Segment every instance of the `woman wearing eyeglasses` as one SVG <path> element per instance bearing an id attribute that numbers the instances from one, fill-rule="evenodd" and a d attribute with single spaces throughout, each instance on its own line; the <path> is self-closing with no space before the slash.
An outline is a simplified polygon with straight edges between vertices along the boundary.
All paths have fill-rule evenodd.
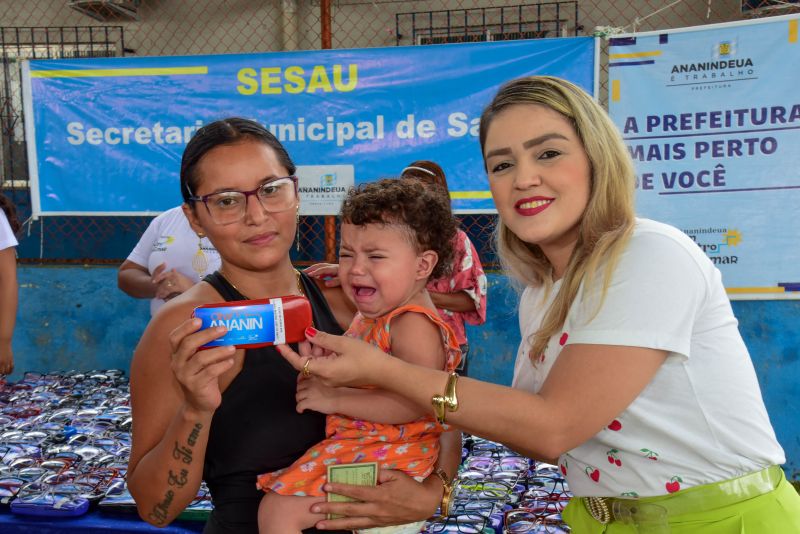
<path id="1" fill-rule="evenodd" d="M 759 534 L 800 532 L 800 497 L 786 480 L 779 465 L 786 461 L 766 413 L 751 359 L 741 337 L 718 270 L 688 236 L 667 225 L 634 217 L 634 168 L 623 141 L 610 119 L 591 96 L 571 83 L 553 77 L 529 77 L 505 84 L 482 114 L 480 132 L 482 152 L 500 222 L 496 231 L 499 252 L 508 273 L 526 286 L 520 305 L 521 340 L 512 389 L 419 367 L 389 358 L 359 341 L 308 330 L 308 340 L 336 356 L 308 360 L 310 350 L 302 343 L 302 356 L 280 346 L 281 353 L 297 368 L 302 365 L 328 385 L 372 385 L 400 393 L 462 430 L 500 442 L 531 457 L 557 462 L 575 496 L 563 515 L 575 533 Z"/>
<path id="2" fill-rule="evenodd" d="M 256 475 L 288 466 L 307 449 L 324 438 L 325 415 L 312 412 L 297 413 L 295 399 L 297 374 L 273 347 L 243 350 L 225 346 L 199 351 L 199 347 L 224 333 L 214 329 L 198 331 L 199 321 L 187 320 L 196 306 L 216 302 L 304 294 L 311 303 L 315 328 L 340 335 L 354 314 L 340 289 L 322 287 L 293 267 L 288 254 L 296 235 L 299 204 L 294 164 L 280 142 L 258 123 L 233 117 L 202 127 L 188 144 L 183 155 L 180 172 L 184 212 L 194 231 L 205 234 L 220 254 L 221 269 L 167 303 L 153 317 L 137 347 L 131 367 L 132 445 L 127 481 L 142 519 L 161 527 L 171 522 L 193 499 L 203 478 L 209 486 L 215 507 L 204 532 L 208 533 L 257 533 L 257 510 L 262 494 L 256 487 Z M 406 523 L 432 516 L 442 496 L 442 482 L 436 475 L 419 483 L 401 473 L 382 471 L 378 486 L 359 496 L 362 503 L 340 503 L 333 510 L 348 517 L 326 522 L 328 528 L 358 528 Z M 448 473 L 454 473 L 460 454 L 460 443 L 443 443 L 440 463 Z"/>

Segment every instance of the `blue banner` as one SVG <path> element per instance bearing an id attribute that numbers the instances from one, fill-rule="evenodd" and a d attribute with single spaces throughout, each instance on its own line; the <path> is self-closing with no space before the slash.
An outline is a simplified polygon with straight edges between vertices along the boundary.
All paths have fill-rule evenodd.
<path id="1" fill-rule="evenodd" d="M 595 85 L 595 40 L 577 37 L 504 42 L 388 48 L 205 56 L 120 58 L 30 61 L 25 71 L 27 118 L 35 215 L 96 214 L 138 214 L 162 211 L 180 203 L 178 177 L 180 157 L 187 140 L 205 123 L 229 116 L 243 116 L 262 122 L 282 140 L 300 169 L 303 213 L 326 213 L 325 193 L 384 176 L 395 176 L 415 158 L 438 161 L 447 173 L 455 210 L 466 212 L 494 212 L 477 139 L 479 115 L 502 82 L 525 75 L 548 74 L 568 78 L 593 93 Z"/>
<path id="2" fill-rule="evenodd" d="M 800 242 L 797 215 L 800 202 L 800 82 L 800 44 L 798 40 L 798 15 L 685 30 L 612 38 L 609 47 L 609 109 L 626 142 L 637 166 L 637 210 L 641 215 L 672 224 L 685 232 L 702 248 L 723 273 L 723 280 L 732 298 L 800 298 Z"/>

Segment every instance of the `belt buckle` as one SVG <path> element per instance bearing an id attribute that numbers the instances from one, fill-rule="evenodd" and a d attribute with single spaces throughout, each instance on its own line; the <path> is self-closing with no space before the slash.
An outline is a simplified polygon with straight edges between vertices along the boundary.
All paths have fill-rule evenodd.
<path id="1" fill-rule="evenodd" d="M 610 499 L 607 497 L 585 497 L 584 502 L 590 514 L 595 520 L 604 525 L 610 524 L 612 518 L 611 510 L 609 504 Z"/>

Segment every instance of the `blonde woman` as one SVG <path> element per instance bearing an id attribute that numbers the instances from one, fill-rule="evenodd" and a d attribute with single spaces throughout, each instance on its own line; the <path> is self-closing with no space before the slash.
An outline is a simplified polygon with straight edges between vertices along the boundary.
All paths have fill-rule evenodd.
<path id="1" fill-rule="evenodd" d="M 634 168 L 619 134 L 601 107 L 585 92 L 569 82 L 551 77 L 529 77 L 505 84 L 482 114 L 480 136 L 483 157 L 500 220 L 497 230 L 498 248 L 508 274 L 525 286 L 520 303 L 521 340 L 512 389 L 410 365 L 387 357 L 357 341 L 318 332 L 307 333 L 313 345 L 335 352 L 339 357 L 310 360 L 309 346 L 301 346 L 302 357 L 282 346 L 281 352 L 297 368 L 304 366 L 317 378 L 334 385 L 371 384 L 403 395 L 465 431 L 498 441 L 531 457 L 558 463 L 576 497 L 563 514 L 575 533 L 671 532 L 676 533 L 784 533 L 800 531 L 800 499 L 777 466 L 785 461 L 766 412 L 750 357 L 741 337 L 717 269 L 688 237 L 668 225 L 634 217 Z"/>

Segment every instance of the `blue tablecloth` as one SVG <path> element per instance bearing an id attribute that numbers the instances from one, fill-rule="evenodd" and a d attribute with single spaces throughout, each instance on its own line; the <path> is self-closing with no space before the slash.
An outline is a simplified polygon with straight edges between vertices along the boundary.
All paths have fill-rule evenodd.
<path id="1" fill-rule="evenodd" d="M 204 521 L 176 521 L 164 528 L 157 528 L 148 524 L 137 517 L 132 515 L 108 515 L 96 511 L 77 518 L 40 518 L 13 514 L 4 509 L 0 514 L 0 534 L 84 534 L 135 533 L 183 534 L 203 532 Z"/>

